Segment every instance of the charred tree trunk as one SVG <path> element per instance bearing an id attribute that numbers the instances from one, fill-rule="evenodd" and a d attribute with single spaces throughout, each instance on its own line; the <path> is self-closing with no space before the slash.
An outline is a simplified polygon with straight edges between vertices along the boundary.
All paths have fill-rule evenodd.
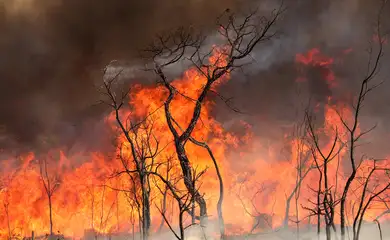
<path id="1" fill-rule="evenodd" d="M 39 161 L 40 172 L 41 178 L 46 194 L 48 198 L 49 216 L 50 232 L 50 236 L 54 235 L 53 234 L 53 226 L 52 207 L 52 198 L 54 193 L 58 188 L 59 187 L 58 176 L 55 176 L 55 178 L 51 178 L 48 171 L 47 160 L 45 159 Z"/>
<path id="2" fill-rule="evenodd" d="M 50 195 L 48 196 L 49 206 L 49 213 L 50 229 L 50 236 L 54 235 L 53 234 L 53 225 L 52 210 L 52 196 Z"/>
<path id="3" fill-rule="evenodd" d="M 320 176 L 318 185 L 319 185 L 318 189 L 317 198 L 317 231 L 318 239 L 320 238 L 321 230 L 321 209 L 320 204 L 321 206 L 320 192 L 322 184 L 322 174 L 320 171 Z"/>
<path id="4" fill-rule="evenodd" d="M 223 179 L 219 166 L 215 157 L 211 149 L 206 143 L 200 142 L 194 139 L 195 138 L 190 138 L 190 141 L 195 144 L 206 149 L 208 151 L 209 155 L 213 162 L 217 176 L 219 184 L 219 198 L 217 204 L 217 209 L 219 224 L 220 236 L 221 240 L 225 238 L 225 226 L 224 221 L 222 208 L 224 197 L 224 188 Z"/>
<path id="5" fill-rule="evenodd" d="M 330 224 L 326 224 L 326 238 L 327 240 L 331 240 L 331 225 Z"/>
<path id="6" fill-rule="evenodd" d="M 285 228 L 288 228 L 289 218 L 289 214 L 291 203 L 291 201 L 293 197 L 297 192 L 301 186 L 301 185 L 303 181 L 310 171 L 311 169 L 309 168 L 304 174 L 303 176 L 299 176 L 299 180 L 296 183 L 295 187 L 291 193 L 288 197 L 286 201 L 286 207 L 285 211 L 284 222 L 283 224 Z"/>
<path id="7" fill-rule="evenodd" d="M 201 224 L 207 217 L 207 210 L 206 201 L 196 188 L 194 182 L 192 181 L 193 175 L 190 161 L 185 151 L 185 145 L 192 138 L 192 134 L 199 120 L 202 106 L 214 83 L 234 70 L 243 67 L 237 61 L 247 58 L 257 45 L 273 36 L 271 28 L 277 20 L 279 16 L 284 10 L 282 4 L 281 6 L 273 11 L 270 18 L 263 16 L 259 18 L 256 13 L 249 14 L 242 19 L 234 14 L 227 10 L 217 19 L 217 25 L 220 30 L 219 33 L 226 41 L 226 46 L 217 53 L 221 55 L 214 61 L 210 59 L 215 49 L 205 54 L 201 51 L 206 36 L 195 34 L 191 29 L 188 32 L 184 29 L 180 29 L 167 37 L 161 36 L 145 51 L 152 54 L 151 57 L 155 65 L 153 71 L 162 79 L 158 82 L 166 87 L 169 94 L 164 104 L 165 114 L 168 127 L 173 136 L 177 155 L 180 163 L 185 185 L 188 191 L 199 206 Z M 185 59 L 190 60 L 198 71 L 206 78 L 206 82 L 202 87 L 198 96 L 191 100 L 195 105 L 190 122 L 187 127 L 183 128 L 180 134 L 176 128 L 181 128 L 172 115 L 170 111 L 170 105 L 174 97 L 178 92 L 176 88 L 172 85 L 163 72 L 163 68 Z M 223 194 L 223 184 L 222 177 L 217 166 L 216 169 L 220 184 L 220 196 L 217 207 L 221 234 L 222 238 L 224 235 L 224 226 L 222 210 Z M 188 50 L 193 51 L 188 58 L 187 56 Z M 157 61 L 160 57 L 163 62 Z M 241 26 L 237 28 L 234 26 Z"/>
<path id="8" fill-rule="evenodd" d="M 150 204 L 150 196 L 147 185 L 147 181 L 146 176 L 142 176 L 141 178 L 142 194 L 142 235 L 144 240 L 147 240 L 149 236 L 149 234 L 151 223 Z"/>
<path id="9" fill-rule="evenodd" d="M 165 214 L 166 214 L 167 208 L 167 197 L 168 189 L 166 185 L 163 194 L 162 209 L 162 213 Z M 157 232 L 161 232 L 163 228 L 165 221 L 163 217 L 161 218 L 161 222 L 160 224 Z M 168 176 L 165 177 L 168 179 Z"/>
<path id="10" fill-rule="evenodd" d="M 223 215 L 222 207 L 224 196 L 224 189 L 222 177 L 218 169 L 219 169 L 217 165 L 216 164 L 217 173 L 219 181 L 220 187 L 220 196 L 218 200 L 217 206 L 217 210 L 218 214 L 219 224 L 220 231 L 221 237 L 220 235 L 221 240 L 225 239 L 225 225 Z"/>
<path id="11" fill-rule="evenodd" d="M 193 200 L 198 203 L 200 210 L 200 219 L 203 224 L 206 219 L 207 215 L 207 209 L 206 202 L 203 197 L 198 191 L 195 186 L 193 181 L 192 170 L 190 162 L 185 150 L 185 145 L 188 140 L 191 139 L 191 135 L 199 119 L 202 103 L 207 93 L 211 86 L 211 82 L 208 82 L 202 92 L 197 101 L 194 109 L 193 116 L 187 129 L 180 135 L 177 131 L 174 126 L 174 122 L 176 122 L 171 114 L 170 109 L 170 105 L 175 95 L 175 90 L 173 87 L 167 80 L 160 67 L 156 68 L 156 72 L 162 79 L 165 86 L 169 90 L 169 95 L 167 99 L 164 104 L 165 116 L 168 126 L 174 138 L 175 147 L 177 156 L 180 163 L 181 168 L 183 176 L 184 183 L 188 191 L 192 196 Z"/>
<path id="12" fill-rule="evenodd" d="M 201 222 L 203 222 L 207 216 L 207 209 L 206 202 L 194 185 L 193 181 L 192 180 L 193 178 L 190 163 L 185 151 L 184 145 L 178 141 L 175 141 L 175 145 L 177 153 L 178 158 L 180 162 L 180 165 L 182 170 L 184 183 L 187 189 L 191 194 L 196 202 L 198 203 L 200 210 L 200 218 Z"/>

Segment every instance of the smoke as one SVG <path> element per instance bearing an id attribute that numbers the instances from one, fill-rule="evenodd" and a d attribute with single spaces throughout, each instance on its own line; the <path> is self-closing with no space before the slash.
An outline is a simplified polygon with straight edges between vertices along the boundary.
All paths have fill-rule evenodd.
<path id="1" fill-rule="evenodd" d="M 239 0 L 194 0 L 184 3 L 178 0 L 162 1 L 149 0 L 141 1 L 116 0 L 110 1 L 74 0 L 26 0 L 10 1 L 2 0 L 0 4 L 0 27 L 3 34 L 0 43 L 0 75 L 1 79 L 0 92 L 0 123 L 1 129 L 0 148 L 36 148 L 46 144 L 53 145 L 73 144 L 76 140 L 88 135 L 95 136 L 101 134 L 98 130 L 91 130 L 91 122 L 103 126 L 101 120 L 107 110 L 104 106 L 96 104 L 100 96 L 95 86 L 102 82 L 102 69 L 113 60 L 117 59 L 129 61 L 135 66 L 140 66 L 139 50 L 152 41 L 156 33 L 184 25 L 192 25 L 213 35 L 215 18 L 227 8 L 235 9 L 248 5 Z M 353 48 L 353 53 L 345 58 L 345 62 L 336 72 L 340 77 L 340 92 L 357 88 L 360 75 L 354 70 L 363 68 L 367 60 L 360 53 L 368 46 L 367 41 L 371 39 L 379 3 L 360 0 L 339 1 L 335 0 L 324 1 L 301 0 L 297 1 L 285 1 L 287 11 L 278 26 L 280 33 L 276 39 L 260 46 L 252 56 L 256 61 L 245 70 L 245 74 L 237 73 L 230 82 L 221 89 L 223 95 L 234 98 L 234 105 L 247 114 L 239 115 L 222 106 L 215 109 L 216 118 L 227 125 L 231 119 L 243 119 L 251 123 L 259 123 L 260 118 L 265 124 L 259 124 L 259 129 L 271 122 L 275 124 L 288 124 L 296 115 L 294 106 L 306 96 L 297 97 L 295 82 L 297 71 L 294 61 L 296 53 L 303 53 L 314 47 L 319 47 L 321 51 L 330 56 L 336 55 L 348 48 Z M 313 79 L 305 91 L 307 96 L 315 95 L 320 99 L 325 99 L 330 94 L 337 95 L 317 77 L 314 70 Z M 386 96 L 388 86 L 384 85 L 374 97 L 378 101 L 385 107 L 379 112 L 369 105 L 368 112 L 380 120 L 390 114 Z M 251 1 L 259 6 L 262 11 L 271 10 L 278 1 Z M 151 82 L 150 78 L 131 70 L 131 81 Z M 385 26 L 389 22 L 384 18 Z"/>
<path id="2" fill-rule="evenodd" d="M 4 137 L 0 144 L 0 148 L 21 147 L 29 148 L 41 146 L 42 138 L 52 138 L 52 144 L 64 144 L 70 139 L 77 139 L 77 134 L 85 130 L 82 124 L 90 119 L 101 118 L 105 108 L 96 104 L 99 98 L 95 85 L 100 81 L 103 67 L 114 59 L 125 59 L 131 61 L 138 61 L 139 49 L 144 48 L 147 43 L 152 41 L 157 32 L 166 31 L 182 25 L 192 24 L 207 29 L 219 13 L 227 8 L 234 8 L 239 2 L 238 0 L 188 1 L 184 4 L 180 0 L 158 1 L 151 0 L 139 1 L 116 0 L 112 1 L 78 0 L 25 0 L 11 1 L 1 0 L 0 5 L 0 25 L 2 36 L 0 43 L 0 124 Z"/>
<path id="3" fill-rule="evenodd" d="M 248 234 L 245 236 L 229 236 L 229 239 L 236 240 L 242 240 L 246 239 L 251 240 L 289 240 L 293 239 L 302 240 L 317 239 L 323 240 L 327 239 L 325 233 L 325 229 L 321 229 L 321 233 L 319 239 L 317 236 L 317 232 L 316 226 L 307 226 L 301 225 L 298 233 L 297 229 L 281 229 L 274 231 Z M 382 233 L 382 240 L 389 240 L 390 238 L 389 223 L 381 223 L 381 232 L 380 232 L 376 223 L 366 222 L 362 224 L 360 239 L 380 239 L 380 233 Z M 192 226 L 185 230 L 186 235 L 186 239 L 191 240 L 196 240 L 205 239 L 206 235 L 208 237 L 206 239 L 213 239 L 213 233 L 218 233 L 218 224 L 215 222 L 210 222 L 206 228 L 202 228 L 198 226 Z M 153 239 L 160 239 L 167 240 L 176 239 L 174 235 L 169 231 L 167 231 L 150 237 Z M 346 232 L 347 236 L 352 237 L 352 231 Z M 332 237 L 336 238 L 339 236 L 335 236 L 332 231 Z M 115 240 L 115 236 L 111 239 Z M 179 231 L 176 228 L 175 231 Z"/>
<path id="4" fill-rule="evenodd" d="M 358 94 L 360 85 L 365 76 L 369 59 L 368 49 L 372 43 L 374 56 L 377 50 L 376 43 L 372 41 L 376 29 L 376 22 L 381 1 L 368 2 L 357 0 L 342 1 L 286 1 L 287 11 L 279 25 L 279 36 L 272 41 L 260 45 L 252 55 L 254 62 L 243 72 L 237 73 L 229 83 L 223 86 L 220 92 L 227 98 L 233 98 L 231 105 L 240 110 L 245 114 L 238 114 L 232 111 L 220 101 L 215 112 L 219 121 L 224 122 L 226 127 L 230 126 L 233 121 L 240 119 L 252 124 L 255 134 L 263 137 L 281 139 L 285 133 L 284 127 L 303 118 L 303 110 L 308 104 L 309 97 L 314 102 L 326 103 L 331 96 L 334 101 L 343 100 L 349 103 L 351 99 L 344 99 Z M 381 86 L 368 95 L 362 113 L 362 128 L 367 129 L 376 124 L 377 128 L 372 134 L 372 140 L 380 143 L 369 147 L 377 153 L 387 149 L 384 145 L 390 133 L 389 128 L 385 123 L 389 119 L 390 113 L 388 92 L 389 84 L 385 81 Z M 323 55 L 333 58 L 335 63 L 330 66 L 336 77 L 337 87 L 333 88 L 327 83 L 323 75 L 325 67 L 318 66 L 314 67 L 308 66 L 306 70 L 307 82 L 297 85 L 296 81 L 301 73 L 295 59 L 297 53 L 305 53 L 314 48 L 318 48 Z M 373 83 L 378 83 L 385 80 L 390 73 L 388 69 L 382 67 Z M 389 30 L 390 18 L 384 14 L 381 19 L 383 30 Z M 389 62 L 385 47 L 385 54 L 382 59 L 381 67 Z M 390 10 L 388 4 L 384 11 Z"/>
<path id="5" fill-rule="evenodd" d="M 305 53 L 314 48 L 318 48 L 323 54 L 344 62 L 337 61 L 332 67 L 336 73 L 337 80 L 340 84 L 340 92 L 352 87 L 357 87 L 364 73 L 360 71 L 357 73 L 356 68 L 365 69 L 369 58 L 363 55 L 369 47 L 368 43 L 372 38 L 374 33 L 376 14 L 379 8 L 380 1 L 368 7 L 362 1 L 350 0 L 348 1 L 299 1 L 295 4 L 288 5 L 288 10 L 279 26 L 279 37 L 274 40 L 261 45 L 256 50 L 252 56 L 254 60 L 253 64 L 245 71 L 246 75 L 243 76 L 239 74 L 235 77 L 236 81 L 231 81 L 226 87 L 225 93 L 235 96 L 238 103 L 242 101 L 243 112 L 254 112 L 254 104 L 260 112 L 262 108 L 257 105 L 267 99 L 267 104 L 275 102 L 271 99 L 291 102 L 292 95 L 297 94 L 292 92 L 292 86 L 299 74 L 296 67 L 295 57 L 297 53 Z M 320 73 L 323 68 L 319 67 L 311 70 L 313 76 L 309 77 L 309 84 L 316 83 L 309 87 L 309 93 L 326 97 L 330 95 L 330 89 L 323 85 L 323 80 Z M 352 49 L 352 53 L 348 55 L 342 52 L 348 49 Z M 256 91 L 258 94 L 248 94 L 247 91 Z M 273 97 L 276 93 L 280 97 Z M 271 104 L 274 108 L 278 104 Z M 283 103 L 280 108 L 285 109 Z"/>

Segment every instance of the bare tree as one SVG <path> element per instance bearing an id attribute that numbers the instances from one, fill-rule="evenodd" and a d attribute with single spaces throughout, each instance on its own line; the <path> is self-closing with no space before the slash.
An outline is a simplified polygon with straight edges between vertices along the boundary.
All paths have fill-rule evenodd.
<path id="1" fill-rule="evenodd" d="M 259 210 L 256 201 L 260 195 L 260 198 L 266 190 L 269 191 L 264 183 L 256 183 L 257 186 L 253 186 L 252 183 L 248 188 L 257 190 L 254 193 L 248 200 L 250 200 L 250 204 L 249 208 L 246 203 L 245 205 L 245 200 L 242 196 L 242 188 L 244 187 L 246 188 L 248 178 L 240 182 L 238 186 L 238 190 L 236 194 L 237 199 L 239 200 L 246 214 L 252 217 L 253 223 L 247 235 L 251 235 L 255 233 L 255 230 L 265 230 L 265 229 L 269 230 L 273 229 L 274 206 L 269 213 L 266 213 Z M 274 204 L 276 203 L 276 198 Z"/>
<path id="2" fill-rule="evenodd" d="M 94 236 L 95 234 L 95 240 L 97 239 L 97 235 L 95 231 L 94 221 L 95 217 L 95 190 L 96 186 L 92 183 L 92 184 L 87 186 L 87 190 L 89 194 L 91 197 L 91 231 L 92 229 Z"/>
<path id="3" fill-rule="evenodd" d="M 52 211 L 53 213 L 52 204 L 52 199 L 53 195 L 60 185 L 60 179 L 57 173 L 52 175 L 49 174 L 48 163 L 46 158 L 40 158 L 39 161 L 40 174 L 43 186 L 44 186 L 45 192 L 48 198 L 49 215 L 50 231 L 50 236 L 54 235 L 53 234 L 53 216 Z"/>
<path id="4" fill-rule="evenodd" d="M 161 174 L 159 174 L 156 167 L 155 172 L 150 172 L 150 174 L 157 177 L 167 186 L 170 191 L 172 197 L 177 203 L 179 212 L 178 213 L 178 221 L 179 233 L 177 233 L 164 212 L 156 206 L 163 218 L 165 222 L 171 231 L 178 240 L 185 240 L 185 230 L 189 227 L 196 224 L 192 222 L 192 223 L 188 225 L 185 224 L 185 213 L 192 214 L 193 199 L 194 195 L 187 190 L 180 190 L 177 186 L 182 177 L 177 178 L 169 180 L 164 178 Z M 201 183 L 200 182 L 200 178 L 203 176 L 207 169 L 197 172 L 196 169 L 192 169 L 192 173 L 193 179 L 191 180 L 193 185 L 198 188 L 197 184 Z"/>
<path id="5" fill-rule="evenodd" d="M 151 216 L 150 207 L 151 201 L 150 196 L 151 192 L 149 174 L 148 174 L 155 165 L 155 159 L 159 152 L 159 142 L 153 133 L 153 128 L 154 122 L 149 115 L 135 124 L 129 115 L 123 119 L 121 110 L 124 105 L 129 92 L 122 92 L 119 97 L 114 89 L 116 81 L 120 73 L 119 74 L 104 82 L 103 93 L 109 99 L 102 102 L 107 104 L 113 109 L 116 122 L 119 127 L 120 132 L 124 137 L 124 142 L 120 143 L 118 158 L 121 162 L 123 169 L 114 173 L 112 177 L 119 177 L 125 174 L 132 185 L 132 192 L 136 205 L 139 210 L 139 220 L 141 221 L 142 239 L 148 239 L 151 225 Z M 140 192 L 138 191 L 139 186 Z"/>
<path id="6" fill-rule="evenodd" d="M 129 202 L 131 209 L 130 215 L 130 219 L 129 220 L 132 226 L 132 239 L 134 240 L 135 238 L 135 216 L 134 205 L 132 201 L 131 202 L 130 198 L 127 198 Z"/>
<path id="7" fill-rule="evenodd" d="M 110 188 L 110 186 L 109 186 L 104 183 L 99 187 L 103 188 L 101 190 L 100 203 L 100 209 L 99 214 L 100 212 L 99 220 L 99 224 L 98 226 L 100 231 L 105 230 L 107 226 L 107 224 L 109 220 L 112 216 L 114 211 L 114 206 L 115 206 L 117 202 L 116 200 L 112 201 L 109 208 L 107 209 L 105 209 L 106 203 L 106 194 L 107 188 Z M 102 234 L 103 235 L 112 234 L 109 231 L 108 233 L 104 231 L 104 233 L 103 234 L 100 232 L 95 232 L 95 239 L 97 239 L 98 235 Z"/>
<path id="8" fill-rule="evenodd" d="M 374 200 L 379 198 L 384 192 L 388 190 L 390 185 L 382 185 L 374 184 L 373 176 L 379 171 L 387 173 L 388 169 L 377 167 L 378 161 L 364 156 L 359 157 L 356 150 L 361 139 L 375 128 L 375 126 L 363 131 L 359 129 L 360 116 L 364 102 L 369 93 L 382 83 L 374 83 L 373 81 L 379 72 L 379 67 L 383 52 L 384 37 L 381 32 L 381 24 L 380 20 L 386 1 L 383 1 L 378 16 L 377 22 L 378 50 L 374 55 L 372 47 L 369 52 L 370 56 L 366 73 L 361 81 L 360 88 L 356 99 L 352 105 L 352 119 L 346 119 L 340 112 L 336 110 L 344 131 L 348 139 L 345 143 L 342 139 L 344 137 L 339 135 L 340 129 L 334 129 L 334 140 L 331 148 L 328 154 L 325 154 L 319 142 L 319 137 L 315 130 L 311 116 L 307 113 L 307 118 L 309 130 L 313 145 L 312 152 L 319 174 L 319 184 L 316 190 L 317 196 L 316 209 L 309 210 L 318 216 L 318 234 L 320 231 L 320 216 L 324 217 L 325 222 L 327 239 L 331 237 L 330 228 L 336 232 L 334 221 L 336 213 L 336 205 L 341 209 L 337 213 L 340 217 L 340 231 L 341 239 L 345 240 L 346 232 L 346 222 L 348 209 L 346 207 L 350 196 L 351 188 L 355 183 L 358 187 L 352 192 L 360 192 L 357 197 L 357 203 L 358 207 L 356 213 L 352 212 L 353 218 L 352 228 L 353 240 L 358 240 L 359 238 L 364 215 Z M 346 176 L 346 181 L 340 193 L 337 193 L 337 186 L 338 166 L 336 172 L 336 186 L 329 185 L 329 171 L 328 166 L 331 161 L 337 157 L 340 162 L 340 151 L 344 148 L 348 149 L 348 159 L 351 169 L 350 175 Z M 364 170 L 363 166 L 368 164 L 370 167 L 369 173 L 364 177 L 359 176 Z"/>
<path id="9" fill-rule="evenodd" d="M 330 230 L 332 229 L 336 232 L 335 222 L 334 224 L 335 214 L 335 209 L 339 202 L 339 200 L 334 198 L 335 195 L 332 191 L 332 187 L 329 182 L 329 175 L 328 166 L 330 162 L 336 158 L 344 146 L 343 144 L 340 144 L 339 137 L 337 128 L 335 131 L 335 136 L 331 146 L 331 148 L 327 154 L 323 152 L 320 144 L 318 135 L 314 129 L 312 117 L 306 112 L 306 116 L 308 124 L 309 134 L 312 140 L 313 145 L 311 148 L 312 156 L 314 160 L 317 169 L 319 173 L 319 178 L 318 189 L 315 191 L 317 196 L 317 200 L 316 204 L 317 208 L 316 213 L 319 222 L 319 217 L 322 212 L 325 219 L 326 229 L 326 233 L 327 239 L 331 239 L 331 234 Z M 319 227 L 320 227 L 318 222 L 318 234 L 319 232 Z"/>
<path id="10" fill-rule="evenodd" d="M 165 184 L 163 188 L 160 187 L 158 183 L 159 183 L 158 179 L 154 178 L 153 178 L 155 186 L 159 191 L 161 194 L 163 198 L 161 202 L 161 206 L 159 210 L 162 216 L 160 224 L 158 229 L 157 232 L 161 232 L 165 224 L 166 220 L 165 220 L 167 212 L 168 211 L 167 206 L 169 198 L 168 193 L 169 195 L 169 189 L 168 185 Z M 174 165 L 172 161 L 173 159 L 172 157 L 168 157 L 165 166 L 166 164 L 165 179 L 169 182 L 173 181 L 171 172 L 172 170 Z"/>
<path id="11" fill-rule="evenodd" d="M 345 210 L 347 197 L 352 183 L 354 181 L 360 164 L 357 159 L 355 151 L 359 140 L 365 135 L 373 130 L 374 127 L 362 132 L 358 132 L 358 124 L 360 120 L 360 113 L 365 99 L 369 93 L 382 83 L 372 83 L 379 70 L 380 61 L 383 54 L 383 45 L 385 40 L 381 30 L 381 19 L 383 10 L 387 1 L 383 0 L 377 18 L 377 32 L 379 49 L 372 59 L 372 53 L 373 49 L 370 49 L 370 57 L 366 73 L 361 82 L 359 93 L 356 101 L 353 105 L 354 115 L 352 120 L 352 124 L 348 124 L 340 114 L 340 118 L 345 128 L 349 134 L 349 145 L 348 143 L 350 165 L 352 170 L 345 184 L 341 198 L 340 205 L 340 227 L 342 240 L 344 240 L 346 231 L 345 227 L 346 223 L 346 215 Z"/>
<path id="12" fill-rule="evenodd" d="M 283 226 L 288 229 L 290 215 L 291 202 L 295 197 L 296 217 L 295 221 L 297 225 L 297 229 L 299 232 L 299 221 L 300 223 L 299 215 L 299 211 L 298 204 L 300 192 L 302 184 L 306 177 L 314 168 L 311 159 L 310 151 L 308 151 L 307 147 L 308 143 L 306 137 L 307 139 L 307 122 L 304 120 L 294 125 L 293 137 L 295 141 L 295 149 L 292 150 L 295 151 L 296 159 L 292 159 L 296 161 L 296 174 L 295 185 L 291 191 L 286 197 L 286 206 Z"/>
<path id="13" fill-rule="evenodd" d="M 353 240 L 359 240 L 360 236 L 360 233 L 365 214 L 368 209 L 373 202 L 386 191 L 390 190 L 390 168 L 378 166 L 379 160 L 372 159 L 370 163 L 371 166 L 367 175 L 362 177 L 363 189 L 362 187 L 361 195 L 358 200 L 358 207 L 356 212 L 354 215 L 352 228 L 353 232 Z M 384 181 L 382 174 L 375 176 L 379 172 L 384 174 L 387 178 L 384 185 L 380 183 Z"/>
<path id="14" fill-rule="evenodd" d="M 210 51 L 203 52 L 203 48 L 206 38 L 201 34 L 197 34 L 192 31 L 181 28 L 173 34 L 159 36 L 156 40 L 146 51 L 151 54 L 154 65 L 154 71 L 160 79 L 158 83 L 165 87 L 168 93 L 164 106 L 166 120 L 170 131 L 173 137 L 176 151 L 183 175 L 185 185 L 199 206 L 200 210 L 200 219 L 202 223 L 207 217 L 207 208 L 205 200 L 192 183 L 191 161 L 188 156 L 185 149 L 186 144 L 190 141 L 200 146 L 207 147 L 191 137 L 200 117 L 202 105 L 210 92 L 214 92 L 213 85 L 221 78 L 244 65 L 242 61 L 249 57 L 256 46 L 263 42 L 271 39 L 275 34 L 272 28 L 283 11 L 281 7 L 272 12 L 272 16 L 269 18 L 261 16 L 255 11 L 241 18 L 233 13 L 228 8 L 217 20 L 218 34 L 223 40 L 223 46 L 219 48 L 213 46 Z M 188 61 L 206 80 L 198 96 L 194 99 L 179 92 L 170 82 L 164 71 L 166 67 L 182 61 Z M 171 112 L 171 103 L 178 94 L 195 104 L 193 111 L 192 118 L 186 127 L 180 126 Z M 218 203 L 218 213 L 220 224 L 221 237 L 224 237 L 223 216 L 222 212 L 223 190 L 223 182 L 216 160 L 212 158 L 220 184 L 220 195 Z M 213 57 L 210 62 L 210 57 Z"/>

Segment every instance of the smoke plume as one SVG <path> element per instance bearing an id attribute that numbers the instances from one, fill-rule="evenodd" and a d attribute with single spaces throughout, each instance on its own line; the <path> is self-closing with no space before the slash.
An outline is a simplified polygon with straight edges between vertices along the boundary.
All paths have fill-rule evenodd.
<path id="1" fill-rule="evenodd" d="M 81 132 L 83 123 L 89 119 L 99 118 L 104 110 L 101 106 L 96 106 L 98 95 L 94 84 L 102 79 L 101 72 L 104 66 L 114 59 L 125 59 L 136 62 L 140 50 L 147 43 L 152 41 L 156 33 L 183 25 L 191 24 L 206 27 L 212 25 L 217 15 L 227 7 L 234 8 L 239 1 L 234 0 L 192 1 L 183 2 L 174 0 L 166 1 L 157 1 L 153 0 L 139 1 L 116 0 L 110 1 L 74 0 L 62 0 L 48 1 L 44 0 L 12 1 L 0 1 L 0 25 L 2 36 L 0 43 L 0 76 L 1 80 L 0 93 L 0 123 L 4 137 L 0 144 L 3 149 L 14 144 L 28 147 L 40 145 L 43 138 L 51 138 L 53 143 L 64 144 L 60 138 L 77 138 L 74 133 Z"/>
<path id="2" fill-rule="evenodd" d="M 53 145 L 69 144 L 83 136 L 95 136 L 101 134 L 100 130 L 90 130 L 91 122 L 100 122 L 106 109 L 102 106 L 96 104 L 99 97 L 95 87 L 102 78 L 102 68 L 111 61 L 117 59 L 125 59 L 136 64 L 139 60 L 139 50 L 152 40 L 156 33 L 183 25 L 193 25 L 213 35 L 215 17 L 228 8 L 238 8 L 249 3 L 238 0 L 193 0 L 184 2 L 176 0 L 162 1 L 151 0 L 139 1 L 116 0 L 108 1 L 78 0 L 26 0 L 10 1 L 2 0 L 0 4 L 0 27 L 2 34 L 0 42 L 0 119 L 1 133 L 0 148 L 21 147 L 28 148 L 41 146 L 43 142 Z M 371 39 L 379 3 L 360 0 L 339 1 L 335 0 L 321 1 L 302 0 L 284 2 L 288 10 L 279 24 L 280 34 L 278 38 L 261 46 L 253 55 L 255 62 L 246 70 L 247 74 L 236 74 L 233 80 L 222 89 L 222 93 L 235 98 L 235 104 L 249 115 L 234 115 L 234 118 L 243 118 L 249 122 L 257 122 L 265 116 L 271 121 L 281 122 L 288 121 L 293 116 L 291 105 L 295 103 L 294 83 L 297 75 L 294 60 L 296 53 L 303 53 L 314 47 L 318 47 L 329 56 L 336 55 L 348 48 L 353 48 L 353 57 L 347 56 L 344 63 L 335 73 L 346 77 L 341 80 L 342 90 L 357 88 L 359 76 L 354 69 L 363 67 L 367 60 L 360 54 L 367 45 L 367 41 Z M 335 94 L 319 80 L 314 79 L 308 87 L 308 95 L 314 95 L 323 100 L 330 94 Z M 390 110 L 387 104 L 387 87 L 380 89 L 374 98 L 383 105 L 385 109 L 380 112 L 369 107 L 369 111 L 380 118 L 389 115 Z M 225 122 L 232 117 L 232 113 L 225 108 L 221 107 L 214 111 L 220 121 Z M 275 1 L 250 1 L 263 10 L 275 5 Z"/>

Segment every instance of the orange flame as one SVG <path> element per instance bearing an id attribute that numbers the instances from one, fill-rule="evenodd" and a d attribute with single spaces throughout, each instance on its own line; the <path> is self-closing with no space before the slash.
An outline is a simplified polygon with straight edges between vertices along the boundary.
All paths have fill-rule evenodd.
<path id="1" fill-rule="evenodd" d="M 83 236 L 85 229 L 95 229 L 98 233 L 131 232 L 132 226 L 138 227 L 136 212 L 129 202 L 128 191 L 132 184 L 126 177 L 106 178 L 124 167 L 116 157 L 104 156 L 100 153 L 83 153 L 67 156 L 60 150 L 54 149 L 45 156 L 31 154 L 1 162 L 1 182 L 0 199 L 2 212 L 0 216 L 0 238 L 6 238 L 10 233 L 27 237 L 33 230 L 38 234 L 48 233 L 49 229 L 49 213 L 48 202 L 39 168 L 36 163 L 38 159 L 44 159 L 48 162 L 50 179 L 59 183 L 59 188 L 53 193 L 53 217 L 54 229 L 67 236 L 78 238 Z M 303 218 L 307 213 L 301 206 L 309 206 L 314 196 L 312 189 L 316 188 L 318 181 L 318 175 L 315 169 L 308 171 L 312 166 L 313 160 L 310 154 L 310 146 L 299 138 L 287 139 L 291 154 L 288 159 L 282 158 L 277 149 L 266 149 L 265 141 L 253 135 L 250 125 L 243 123 L 246 134 L 240 138 L 223 129 L 222 125 L 213 118 L 211 113 L 214 103 L 209 97 L 204 103 L 201 113 L 201 119 L 196 126 L 193 137 L 208 143 L 220 165 L 225 187 L 224 214 L 228 232 L 232 234 L 250 231 L 254 223 L 254 217 L 263 214 L 273 217 L 269 227 L 275 228 L 282 225 L 286 214 L 287 199 L 291 197 L 290 208 L 287 217 Z M 149 117 L 154 136 L 165 149 L 156 157 L 155 162 L 163 162 L 171 156 L 176 156 L 172 137 L 167 126 L 163 106 L 167 94 L 163 86 L 145 87 L 137 85 L 130 90 L 130 110 L 121 111 L 122 120 Z M 186 70 L 181 79 L 174 80 L 172 84 L 178 91 L 170 107 L 172 115 L 180 126 L 187 126 L 192 116 L 194 103 L 207 80 L 196 68 Z M 215 208 L 219 192 L 217 179 L 212 163 L 206 150 L 188 142 L 186 150 L 194 167 L 201 169 L 210 168 L 202 179 L 201 192 L 205 193 L 211 217 L 215 218 L 217 212 Z M 338 114 L 349 122 L 353 119 L 352 111 L 341 103 L 335 104 L 328 103 L 325 107 L 325 124 L 317 130 L 330 140 L 323 144 L 323 152 L 329 152 L 332 146 L 332 140 L 336 128 L 342 141 L 346 141 L 348 136 Z M 297 62 L 307 65 L 326 67 L 325 79 L 334 84 L 335 76 L 331 68 L 333 60 L 321 55 L 318 49 L 313 49 L 306 55 L 297 55 Z M 348 168 L 338 162 L 347 154 L 347 150 L 341 150 L 338 159 L 329 163 L 330 185 L 340 189 L 345 183 L 345 178 L 336 174 L 348 173 Z M 297 185 L 297 165 L 302 170 L 301 174 L 308 172 L 299 189 L 299 200 L 295 200 L 294 190 Z M 220 54 L 223 48 L 215 50 L 209 62 L 222 65 L 226 63 Z M 152 187 L 152 206 L 161 204 L 162 197 L 157 188 Z M 378 215 L 383 207 L 382 203 L 375 203 L 375 208 L 371 209 L 366 217 L 370 219 Z M 161 220 L 161 216 L 156 208 L 152 207 L 152 219 L 154 230 Z M 122 134 L 117 138 L 118 154 L 126 148 L 126 137 Z M 228 73 L 214 85 L 214 91 L 221 84 L 231 79 Z M 111 113 L 106 122 L 113 128 L 117 129 L 115 119 Z M 353 208 L 357 199 L 352 193 L 348 205 L 349 209 Z M 369 170 L 369 165 L 363 165 L 358 175 L 363 176 Z M 172 170 L 179 175 L 181 170 L 176 167 Z M 386 177 L 382 173 L 375 177 L 379 179 Z M 352 189 L 360 189 L 357 182 Z M 147 133 L 140 131 L 141 139 Z M 339 142 L 336 148 L 341 147 Z"/>

